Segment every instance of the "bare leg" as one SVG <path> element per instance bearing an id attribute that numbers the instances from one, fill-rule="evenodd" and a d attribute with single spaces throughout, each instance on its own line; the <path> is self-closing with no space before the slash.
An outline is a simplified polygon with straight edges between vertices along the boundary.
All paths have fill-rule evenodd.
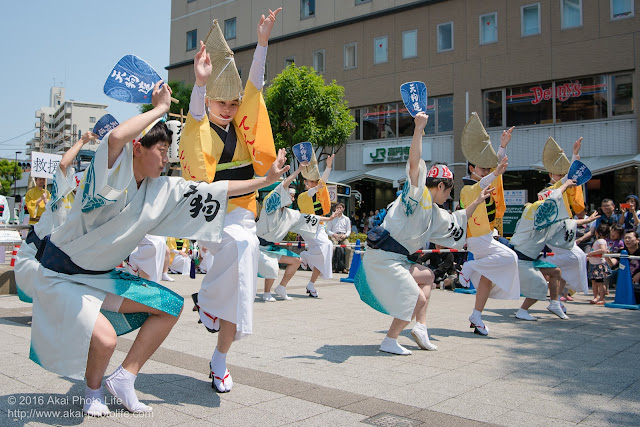
<path id="1" fill-rule="evenodd" d="M 163 273 L 167 275 L 168 271 L 170 263 L 170 251 L 168 247 L 165 247 L 165 255 L 163 269 Z"/>
<path id="2" fill-rule="evenodd" d="M 279 261 L 288 265 L 285 269 L 284 275 L 279 285 L 286 287 L 286 286 L 290 280 L 294 275 L 298 269 L 301 263 L 300 258 L 287 256 L 282 256 Z M 318 269 L 314 269 L 314 272 Z"/>
<path id="3" fill-rule="evenodd" d="M 434 274 L 430 269 L 421 265 L 415 264 L 410 267 L 410 272 L 420 289 L 420 293 L 414 312 L 413 316 L 418 324 L 426 325 L 426 312 L 428 305 L 432 286 L 434 279 Z"/>
<path id="4" fill-rule="evenodd" d="M 236 330 L 236 324 L 222 319 L 220 319 L 220 329 L 218 333 L 217 348 L 219 352 L 224 353 L 228 352 L 235 338 Z"/>
<path id="5" fill-rule="evenodd" d="M 397 339 L 399 335 L 410 322 L 394 318 L 387 334 L 387 337 L 394 339 Z"/>
<path id="6" fill-rule="evenodd" d="M 594 300 L 594 302 L 599 300 L 599 287 L 596 281 L 592 279 L 593 302 Z"/>
<path id="7" fill-rule="evenodd" d="M 275 279 L 265 279 L 264 286 L 264 291 L 265 293 L 269 293 L 271 290 L 272 286 L 275 281 Z"/>
<path id="8" fill-rule="evenodd" d="M 145 312 L 151 314 L 143 324 L 130 350 L 121 366 L 133 375 L 137 375 L 142 366 L 161 344 L 169 333 L 177 321 L 179 316 L 177 317 L 128 299 L 124 299 L 119 311 L 121 313 L 128 313 Z"/>
<path id="9" fill-rule="evenodd" d="M 523 310 L 527 310 L 534 304 L 538 301 L 538 300 L 530 298 L 526 298 L 521 306 L 521 307 Z"/>
<path id="10" fill-rule="evenodd" d="M 310 281 L 314 283 L 315 283 L 318 278 L 320 275 L 320 271 L 316 268 L 314 266 Z"/>
<path id="11" fill-rule="evenodd" d="M 491 281 L 483 275 L 476 287 L 476 293 L 475 306 L 474 308 L 481 313 L 485 306 L 488 299 L 491 288 Z"/>
<path id="12" fill-rule="evenodd" d="M 102 380 L 110 359 L 116 347 L 117 341 L 116 333 L 111 323 L 107 320 L 105 316 L 99 313 L 93 330 L 89 348 L 85 375 L 87 386 L 95 390 L 101 388 Z"/>
<path id="13" fill-rule="evenodd" d="M 138 272 L 138 276 L 145 279 L 150 280 L 150 276 L 145 272 L 141 269 L 139 269 Z"/>

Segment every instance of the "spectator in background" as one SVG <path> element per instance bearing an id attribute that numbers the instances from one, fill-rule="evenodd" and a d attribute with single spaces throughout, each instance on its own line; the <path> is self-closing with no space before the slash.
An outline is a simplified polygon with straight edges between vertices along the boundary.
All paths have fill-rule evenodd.
<path id="1" fill-rule="evenodd" d="M 27 191 L 25 198 L 25 205 L 30 217 L 29 224 L 33 225 L 37 223 L 44 212 L 46 203 L 48 202 L 51 196 L 49 191 L 45 188 L 46 184 L 46 178 L 35 178 L 35 182 L 36 186 Z"/>
<path id="2" fill-rule="evenodd" d="M 10 209 L 9 205 L 5 196 L 1 195 L 0 196 L 0 223 L 7 224 L 9 221 L 11 216 L 10 213 Z"/>
<path id="3" fill-rule="evenodd" d="M 610 226 L 606 224 L 600 224 L 595 230 L 596 239 L 593 245 L 592 250 L 587 256 L 589 264 L 589 279 L 591 280 L 593 292 L 593 299 L 589 302 L 592 304 L 605 305 L 605 286 L 604 281 L 611 273 L 609 266 L 602 256 L 609 251 L 608 250 L 606 239 L 609 237 L 610 230 Z"/>
<path id="4" fill-rule="evenodd" d="M 609 236 L 606 240 L 608 247 L 608 252 L 613 253 L 620 253 L 624 248 L 624 243 L 623 239 L 625 231 L 622 225 L 618 224 L 611 225 Z M 632 229 L 628 231 L 633 231 Z"/>
<path id="5" fill-rule="evenodd" d="M 625 200 L 625 204 L 629 204 L 629 207 L 624 207 L 621 205 L 620 209 L 622 213 L 621 214 L 618 223 L 624 226 L 624 231 L 636 230 L 640 224 L 640 219 L 638 216 L 638 207 L 640 204 L 637 196 L 633 195 L 629 195 Z"/>
<path id="6" fill-rule="evenodd" d="M 326 223 L 326 230 L 329 237 L 334 245 L 348 245 L 349 243 L 348 237 L 351 233 L 351 222 L 349 218 L 343 214 L 345 207 L 343 203 L 337 203 L 335 206 L 335 218 L 332 220 Z M 334 256 L 333 261 L 334 267 L 334 271 L 339 272 L 347 272 L 347 261 L 349 257 L 345 260 L 345 253 L 344 248 L 336 247 L 334 250 Z"/>
<path id="7" fill-rule="evenodd" d="M 600 213 L 600 217 L 596 221 L 592 223 L 588 232 L 584 234 L 581 238 L 576 240 L 576 244 L 579 246 L 584 242 L 590 242 L 592 237 L 595 236 L 595 231 L 597 227 L 601 224 L 606 224 L 610 226 L 615 224 L 619 222 L 620 218 L 620 214 L 615 213 L 615 205 L 613 199 L 607 198 L 602 200 L 601 204 Z"/>
<path id="8" fill-rule="evenodd" d="M 583 252 L 588 253 L 591 249 L 591 245 L 589 241 L 585 241 L 580 239 L 590 230 L 590 224 L 581 224 L 577 226 L 576 235 L 576 242 L 581 241 L 578 245 Z M 573 219 L 580 220 L 586 218 L 586 209 L 581 212 L 575 214 Z"/>
<path id="9" fill-rule="evenodd" d="M 624 236 L 624 240 L 625 250 L 627 250 L 628 254 L 632 256 L 640 256 L 640 241 L 638 233 L 635 231 L 627 231 Z M 630 272 L 634 285 L 640 283 L 640 259 L 629 259 L 630 268 Z M 620 270 L 614 270 L 608 278 L 610 283 L 617 283 L 617 277 Z"/>

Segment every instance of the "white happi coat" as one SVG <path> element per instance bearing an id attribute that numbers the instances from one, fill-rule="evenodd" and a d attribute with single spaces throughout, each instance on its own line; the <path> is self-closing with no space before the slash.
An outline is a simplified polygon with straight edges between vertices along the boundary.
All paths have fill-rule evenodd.
<path id="1" fill-rule="evenodd" d="M 284 188 L 281 183 L 265 197 L 262 210 L 257 225 L 257 236 L 271 242 L 280 242 L 286 235 L 290 231 L 300 234 L 309 238 L 315 237 L 320 222 L 315 215 L 306 214 L 287 208 L 292 203 L 288 188 Z M 284 248 L 273 248 L 269 246 L 260 246 L 260 255 L 258 263 L 258 272 L 261 277 L 269 279 L 274 279 L 278 277 L 279 268 L 278 261 L 282 255 L 298 257 L 298 255 Z"/>
<path id="2" fill-rule="evenodd" d="M 55 173 L 51 193 L 51 197 L 45 208 L 45 210 L 40 219 L 34 226 L 33 230 L 37 237 L 41 239 L 48 235 L 65 221 L 71 206 L 64 204 L 64 199 L 72 192 L 75 187 L 75 180 L 73 171 L 70 167 L 66 177 L 58 166 Z M 25 302 L 32 303 L 34 283 L 39 263 L 35 258 L 37 250 L 35 244 L 23 241 L 16 255 L 16 261 L 14 271 L 16 279 L 17 291 L 20 300 Z"/>
<path id="3" fill-rule="evenodd" d="M 545 244 L 552 245 L 556 247 L 569 248 L 574 245 L 576 232 L 576 221 L 569 218 L 563 206 L 562 192 L 555 188 L 544 202 L 540 201 L 527 206 L 517 224 L 510 242 L 514 249 L 531 259 L 537 259 Z M 540 262 L 518 259 L 518 265 L 521 294 L 528 298 L 540 300 L 546 299 L 547 293 L 547 281 L 539 270 Z M 554 257 L 545 258 L 546 263 L 550 268 L 554 263 Z"/>
<path id="4" fill-rule="evenodd" d="M 406 167 L 407 177 L 402 193 L 390 206 L 382 226 L 392 237 L 412 254 L 430 242 L 451 248 L 462 248 L 465 241 L 467 215 L 465 209 L 450 213 L 435 204 L 425 183 L 427 171 L 424 161 L 420 160 L 420 170 L 417 185 L 411 185 L 408 162 Z M 376 310 L 402 320 L 410 321 L 419 295 L 419 287 L 410 272 L 411 264 L 404 255 L 377 249 L 368 248 L 355 278 L 355 285 L 362 300 Z"/>
<path id="5" fill-rule="evenodd" d="M 74 378 L 83 378 L 92 331 L 105 296 L 112 293 L 173 315 L 178 316 L 182 308 L 183 298 L 157 283 L 114 270 L 147 234 L 178 236 L 191 239 L 219 240 L 227 201 L 227 181 L 209 184 L 188 182 L 181 178 L 173 177 L 146 178 L 138 188 L 133 173 L 133 153 L 131 145 L 127 145 L 112 168 L 108 169 L 108 133 L 100 145 L 82 183 L 82 197 L 77 197 L 65 223 L 54 230 L 44 250 L 35 284 L 30 358 L 48 370 Z M 103 314 L 109 319 L 118 335 L 134 330 L 147 319 L 147 313 L 120 314 L 102 310 Z M 53 270 L 65 270 L 69 264 L 55 263 L 65 257 L 78 267 L 103 274 L 65 274 Z"/>
<path id="6" fill-rule="evenodd" d="M 133 252 L 129 255 L 129 266 L 133 274 L 138 275 L 140 270 L 149 276 L 149 280 L 156 282 L 161 280 L 166 254 L 166 236 L 155 236 L 147 234 L 142 240 Z"/>

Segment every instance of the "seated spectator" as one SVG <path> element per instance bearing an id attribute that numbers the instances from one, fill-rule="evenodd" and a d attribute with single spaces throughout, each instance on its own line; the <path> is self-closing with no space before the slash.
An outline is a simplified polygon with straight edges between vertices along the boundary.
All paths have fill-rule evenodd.
<path id="1" fill-rule="evenodd" d="M 335 206 L 336 217 L 332 220 L 326 223 L 326 230 L 329 237 L 334 245 L 348 245 L 349 243 L 348 237 L 351 233 L 351 222 L 349 218 L 343 214 L 345 207 L 343 203 L 337 203 Z M 336 247 L 334 250 L 333 261 L 335 272 L 347 272 L 347 263 L 349 257 L 345 256 L 345 248 Z M 348 248 L 348 252 L 350 253 L 350 248 Z"/>

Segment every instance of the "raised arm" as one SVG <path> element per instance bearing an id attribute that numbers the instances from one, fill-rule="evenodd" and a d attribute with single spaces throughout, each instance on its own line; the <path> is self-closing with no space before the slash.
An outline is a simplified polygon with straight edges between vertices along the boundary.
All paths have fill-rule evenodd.
<path id="1" fill-rule="evenodd" d="M 581 144 L 583 137 L 581 137 L 574 143 L 573 147 L 572 158 L 572 162 L 575 160 L 580 160 L 580 156 L 579 153 L 581 146 Z"/>
<path id="2" fill-rule="evenodd" d="M 299 168 L 298 169 L 290 173 L 290 174 L 282 183 L 282 185 L 285 189 L 289 187 L 294 180 L 301 171 L 303 169 Z"/>
<path id="3" fill-rule="evenodd" d="M 598 219 L 600 216 L 597 211 L 594 211 L 590 216 L 582 219 L 575 220 L 577 225 L 580 226 L 586 224 L 588 224 Z"/>
<path id="4" fill-rule="evenodd" d="M 335 154 L 331 154 L 326 160 L 326 166 L 321 178 L 324 183 L 328 182 L 329 177 L 330 175 Z"/>
<path id="5" fill-rule="evenodd" d="M 127 143 L 131 142 L 135 138 L 149 125 L 169 111 L 171 100 L 171 90 L 169 86 L 160 81 L 155 84 L 153 91 L 152 98 L 153 109 L 133 117 L 117 126 L 109 135 L 108 142 L 108 167 L 111 168 Z"/>
<path id="6" fill-rule="evenodd" d="M 88 142 L 96 139 L 96 135 L 91 132 L 86 132 L 63 156 L 59 164 L 59 166 L 63 174 L 66 175 L 68 167 L 71 165 L 81 149 Z"/>
<path id="7" fill-rule="evenodd" d="M 275 11 L 269 10 L 269 16 L 265 18 L 265 15 L 262 15 L 257 26 L 258 45 L 257 44 L 249 74 L 249 79 L 254 86 L 259 90 L 262 89 L 264 82 L 264 74 L 267 51 L 268 42 L 272 30 L 275 23 L 277 14 L 283 9 L 279 8 Z"/>
<path id="8" fill-rule="evenodd" d="M 194 58 L 194 74 L 196 79 L 195 84 L 192 90 L 189 107 L 189 112 L 194 119 L 198 121 L 202 120 L 205 116 L 206 113 L 205 106 L 206 84 L 212 72 L 212 65 L 210 56 L 206 51 L 206 45 L 200 40 L 200 48 Z"/>
<path id="9" fill-rule="evenodd" d="M 499 161 L 501 161 L 505 156 L 506 158 L 507 151 L 507 147 L 511 139 L 512 133 L 513 129 L 514 131 L 515 126 L 512 126 L 511 128 L 507 130 L 503 130 L 501 137 L 500 147 L 497 154 L 498 156 Z"/>
<path id="10" fill-rule="evenodd" d="M 412 186 L 418 186 L 419 172 L 419 168 L 422 152 L 422 136 L 428 120 L 429 116 L 423 112 L 419 112 L 414 118 L 415 126 L 409 154 L 409 175 Z"/>
<path id="11" fill-rule="evenodd" d="M 467 218 L 472 218 L 473 214 L 476 209 L 480 204 L 485 202 L 486 199 L 490 196 L 492 191 L 496 188 L 491 187 L 489 188 L 484 188 L 481 192 L 478 198 L 472 202 L 472 203 L 465 207 Z"/>
<path id="12" fill-rule="evenodd" d="M 255 179 L 251 179 L 238 181 L 228 181 L 228 188 L 227 192 L 228 196 L 237 196 L 253 192 L 276 182 L 280 176 L 289 170 L 289 165 L 285 166 L 286 160 L 286 149 L 280 149 L 276 158 L 266 176 Z"/>

